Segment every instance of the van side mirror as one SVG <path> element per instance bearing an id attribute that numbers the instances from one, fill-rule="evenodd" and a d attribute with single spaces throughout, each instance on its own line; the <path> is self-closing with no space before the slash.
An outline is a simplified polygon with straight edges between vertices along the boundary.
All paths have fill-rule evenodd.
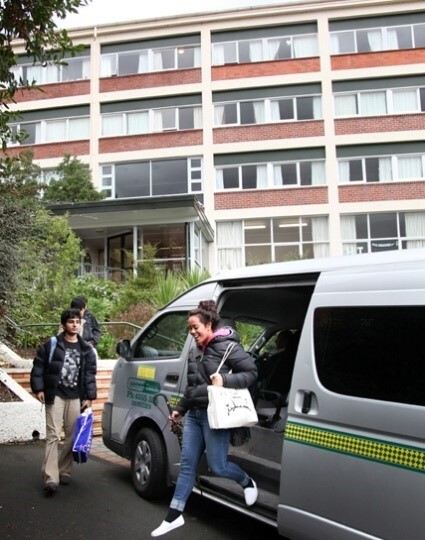
<path id="1" fill-rule="evenodd" d="M 116 346 L 116 353 L 120 356 L 125 359 L 129 358 L 130 354 L 130 340 L 126 339 L 119 341 Z"/>

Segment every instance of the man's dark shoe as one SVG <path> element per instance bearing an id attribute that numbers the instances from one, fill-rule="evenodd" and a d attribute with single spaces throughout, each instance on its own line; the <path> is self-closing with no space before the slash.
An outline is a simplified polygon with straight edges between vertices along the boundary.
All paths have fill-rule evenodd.
<path id="1" fill-rule="evenodd" d="M 71 481 L 71 477 L 69 476 L 60 476 L 60 484 L 65 486 L 70 485 Z"/>
<path id="2" fill-rule="evenodd" d="M 44 488 L 44 490 L 47 495 L 52 495 L 56 493 L 58 488 L 58 486 L 56 483 L 52 482 L 47 482 Z"/>

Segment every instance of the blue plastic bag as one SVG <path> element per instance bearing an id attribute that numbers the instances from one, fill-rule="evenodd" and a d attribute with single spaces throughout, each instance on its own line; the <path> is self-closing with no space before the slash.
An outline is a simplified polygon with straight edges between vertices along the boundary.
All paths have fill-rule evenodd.
<path id="1" fill-rule="evenodd" d="M 93 431 L 93 414 L 91 408 L 86 408 L 79 416 L 76 423 L 74 434 L 72 451 L 74 461 L 79 464 L 87 462 L 92 443 Z"/>

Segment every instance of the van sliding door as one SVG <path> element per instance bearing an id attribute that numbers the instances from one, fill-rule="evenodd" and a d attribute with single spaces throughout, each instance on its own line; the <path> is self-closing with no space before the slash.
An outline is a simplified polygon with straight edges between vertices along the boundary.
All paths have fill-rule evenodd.
<path id="1" fill-rule="evenodd" d="M 320 276 L 303 329 L 292 384 L 283 452 L 280 500 L 278 515 L 279 532 L 293 540 L 376 538 L 414 540 L 422 537 L 425 529 L 425 514 L 417 502 L 425 500 L 425 433 L 423 426 L 425 407 L 425 369 L 423 337 L 425 333 L 425 293 L 423 269 L 395 273 L 393 269 L 357 273 L 347 276 L 341 271 Z"/>

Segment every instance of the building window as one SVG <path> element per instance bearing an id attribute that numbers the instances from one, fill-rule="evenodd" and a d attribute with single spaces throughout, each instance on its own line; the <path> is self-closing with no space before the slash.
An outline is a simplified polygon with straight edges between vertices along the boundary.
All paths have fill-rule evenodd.
<path id="1" fill-rule="evenodd" d="M 45 188 L 49 186 L 51 182 L 56 180 L 58 178 L 58 174 L 56 170 L 54 169 L 40 169 L 39 176 L 37 180 L 39 184 L 40 188 L 39 189 L 39 195 L 41 198 L 44 194 L 45 190 Z"/>
<path id="2" fill-rule="evenodd" d="M 335 105 L 335 117 L 352 116 L 361 116 L 414 113 L 419 112 L 425 112 L 425 88 L 398 88 L 396 89 L 383 90 L 375 91 L 371 90 L 356 92 L 351 92 L 334 95 Z"/>
<path id="3" fill-rule="evenodd" d="M 200 66 L 200 47 L 195 45 L 186 45 L 182 46 L 174 46 L 170 47 L 142 49 L 133 51 L 126 51 L 111 53 L 105 53 L 101 55 L 101 77 L 108 77 L 116 75 L 121 76 L 140 73 L 145 73 L 168 70 L 195 68 Z"/>
<path id="4" fill-rule="evenodd" d="M 202 158 L 188 158 L 189 172 L 189 192 L 194 193 L 201 193 L 203 189 L 203 185 L 202 181 L 203 177 L 202 164 Z"/>
<path id="5" fill-rule="evenodd" d="M 292 162 L 236 165 L 232 165 L 216 168 L 216 190 L 267 189 L 282 187 L 322 185 L 326 184 L 325 167 L 325 160 L 309 160 Z"/>
<path id="6" fill-rule="evenodd" d="M 136 111 L 102 114 L 102 136 L 117 136 L 169 131 L 174 130 L 181 130 L 200 129 L 202 126 L 202 108 L 197 106 L 190 106 L 188 107 L 173 107 Z"/>
<path id="7" fill-rule="evenodd" d="M 382 251 L 408 249 L 425 247 L 425 212 L 390 212 L 388 213 L 362 214 L 341 216 L 341 227 L 344 255 Z"/>
<path id="8" fill-rule="evenodd" d="M 113 181 L 114 175 L 113 166 L 111 165 L 101 167 L 102 181 L 102 188 L 104 192 L 106 198 L 114 198 L 114 185 Z"/>
<path id="9" fill-rule="evenodd" d="M 314 313 L 314 356 L 317 366 L 317 371 L 321 384 L 330 391 L 349 396 L 415 405 L 425 406 L 425 394 L 423 390 L 423 382 L 425 374 L 425 364 L 423 360 L 423 338 L 425 327 L 425 308 L 421 306 L 400 306 L 396 305 L 378 306 L 327 307 L 317 308 Z"/>
<path id="10" fill-rule="evenodd" d="M 234 63 L 245 63 L 278 60 L 318 56 L 318 47 L 317 34 L 306 34 L 304 35 L 290 35 L 278 37 L 267 37 L 249 40 L 239 40 L 216 43 L 213 43 L 212 50 L 212 64 L 217 66 Z"/>
<path id="11" fill-rule="evenodd" d="M 338 160 L 339 183 L 364 182 L 406 181 L 415 180 L 425 180 L 425 154 L 421 155 L 398 155 L 390 156 L 358 157 Z"/>
<path id="12" fill-rule="evenodd" d="M 15 123 L 10 125 L 13 135 L 23 131 L 27 137 L 20 143 L 17 142 L 11 143 L 15 145 L 27 145 L 42 144 L 52 142 L 79 140 L 84 140 L 89 138 L 89 117 L 73 117 L 71 118 L 45 120 L 30 122 Z"/>
<path id="13" fill-rule="evenodd" d="M 90 78 L 90 57 L 65 58 L 66 65 L 58 65 L 50 63 L 45 65 L 28 63 L 29 64 L 20 64 L 12 68 L 15 78 L 21 81 L 22 85 L 29 85 L 34 84 L 41 85 L 69 81 L 86 79 Z"/>
<path id="14" fill-rule="evenodd" d="M 106 198 L 150 197 L 155 196 L 191 193 L 201 193 L 203 184 L 202 173 L 202 158 L 180 158 L 178 159 L 157 160 L 138 162 L 129 162 L 101 166 L 101 188 L 106 194 Z"/>
<path id="15" fill-rule="evenodd" d="M 216 104 L 214 108 L 214 122 L 215 126 L 231 125 L 260 124 L 275 122 L 301 120 L 322 119 L 322 100 L 321 96 L 298 96 L 296 97 L 289 97 L 250 101 L 244 101 L 229 103 L 224 103 Z"/>
<path id="16" fill-rule="evenodd" d="M 245 265 L 244 260 L 243 222 L 241 221 L 229 221 L 227 222 L 218 222 L 216 239 L 217 245 L 217 259 L 218 271 L 242 267 Z"/>
<path id="17" fill-rule="evenodd" d="M 285 261 L 303 258 L 314 258 L 325 257 L 329 255 L 329 240 L 328 221 L 327 217 L 293 217 L 289 218 L 262 218 L 240 221 L 217 223 L 217 245 L 219 270 L 228 269 L 251 265 Z"/>
<path id="18" fill-rule="evenodd" d="M 420 48 L 425 46 L 425 23 L 407 25 L 356 29 L 341 31 L 331 31 L 331 50 L 332 54 L 342 54 L 359 53 L 390 50 L 398 50 L 403 49 Z"/>
<path id="19" fill-rule="evenodd" d="M 143 243 L 140 250 L 143 250 L 143 246 L 149 245 L 155 247 L 154 261 L 156 265 L 160 265 L 169 270 L 183 270 L 185 267 L 187 246 L 186 248 L 186 232 L 184 224 L 169 224 L 171 225 L 144 226 L 142 235 Z M 145 260 L 146 255 L 142 251 L 140 260 Z"/>

